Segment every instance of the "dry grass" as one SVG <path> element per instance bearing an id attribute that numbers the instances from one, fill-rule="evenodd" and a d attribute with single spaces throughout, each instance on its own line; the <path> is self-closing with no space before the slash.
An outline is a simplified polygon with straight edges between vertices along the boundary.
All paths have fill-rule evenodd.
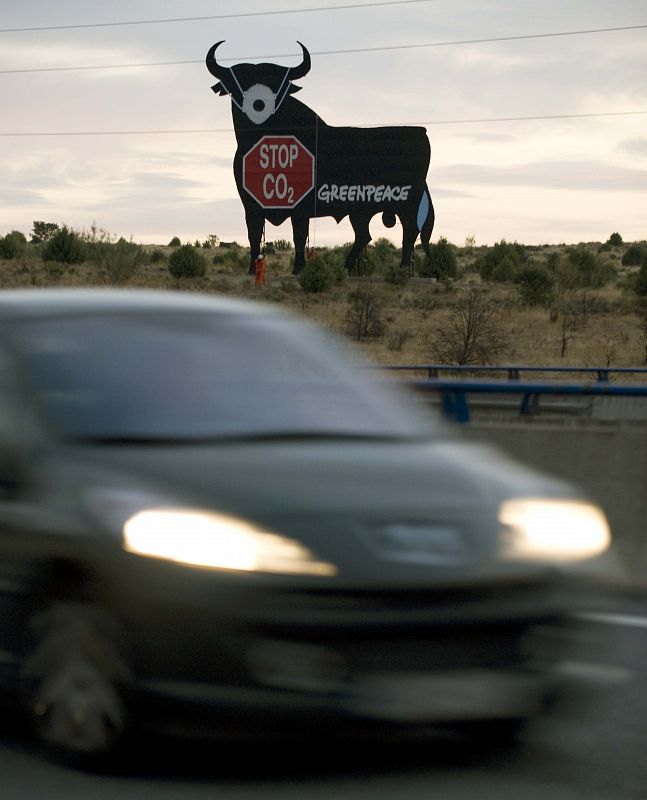
<path id="1" fill-rule="evenodd" d="M 324 294 L 305 294 L 291 273 L 291 252 L 268 256 L 269 287 L 256 289 L 253 279 L 239 267 L 234 271 L 225 265 L 210 264 L 205 277 L 177 280 L 171 277 L 165 261 L 140 267 L 126 285 L 131 288 L 143 287 L 226 294 L 258 299 L 276 304 L 312 320 L 337 333 L 344 335 L 348 292 L 361 281 L 368 281 L 381 300 L 384 333 L 379 338 L 363 341 L 358 345 L 364 358 L 382 364 L 430 364 L 436 360 L 435 345 L 439 328 L 447 324 L 465 292 L 480 280 L 476 273 L 466 272 L 464 278 L 449 289 L 428 279 L 414 278 L 402 287 L 391 286 L 378 279 L 354 278 Z M 622 279 L 600 290 L 590 290 L 581 297 L 582 312 L 566 316 L 543 309 L 523 309 L 519 302 L 517 289 L 512 285 L 487 286 L 488 296 L 501 306 L 495 318 L 505 346 L 496 357 L 496 363 L 559 366 L 642 366 L 645 362 L 645 334 L 633 293 L 622 288 Z M 73 266 L 45 263 L 35 257 L 0 261 L 0 288 L 55 286 L 66 287 L 111 286 L 108 276 L 97 265 L 89 263 Z M 469 267 L 474 255 L 462 255 L 462 268 Z M 214 251 L 206 249 L 205 253 L 210 263 Z M 545 258 L 550 250 L 544 249 L 538 258 Z M 167 254 L 172 248 L 154 247 Z"/>

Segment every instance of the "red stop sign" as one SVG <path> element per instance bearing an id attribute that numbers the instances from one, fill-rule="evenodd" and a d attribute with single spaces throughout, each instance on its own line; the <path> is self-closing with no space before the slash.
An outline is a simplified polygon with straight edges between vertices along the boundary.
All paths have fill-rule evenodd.
<path id="1" fill-rule="evenodd" d="M 295 136 L 264 136 L 244 155 L 242 169 L 243 187 L 263 208 L 278 209 L 295 207 L 314 187 L 315 157 Z"/>

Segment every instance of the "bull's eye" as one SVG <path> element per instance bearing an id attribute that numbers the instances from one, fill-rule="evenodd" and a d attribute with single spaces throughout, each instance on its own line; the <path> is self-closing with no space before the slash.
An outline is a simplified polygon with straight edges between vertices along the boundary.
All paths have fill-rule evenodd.
<path id="1" fill-rule="evenodd" d="M 259 125 L 266 121 L 275 111 L 276 94 L 267 86 L 260 84 L 256 84 L 243 92 L 243 100 L 242 109 L 245 114 L 252 123 Z"/>

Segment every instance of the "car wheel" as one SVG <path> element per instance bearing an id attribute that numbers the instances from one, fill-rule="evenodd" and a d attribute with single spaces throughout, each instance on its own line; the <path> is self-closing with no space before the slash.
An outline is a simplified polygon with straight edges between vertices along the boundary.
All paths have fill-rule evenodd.
<path id="1" fill-rule="evenodd" d="M 34 731 L 40 741 L 59 754 L 81 758 L 101 757 L 113 751 L 126 731 L 127 719 L 123 693 L 129 678 L 129 671 L 117 644 L 117 627 L 113 619 L 98 607 L 83 604 L 57 603 L 32 618 L 30 628 L 31 644 L 30 651 L 24 662 L 22 674 L 25 700 Z"/>

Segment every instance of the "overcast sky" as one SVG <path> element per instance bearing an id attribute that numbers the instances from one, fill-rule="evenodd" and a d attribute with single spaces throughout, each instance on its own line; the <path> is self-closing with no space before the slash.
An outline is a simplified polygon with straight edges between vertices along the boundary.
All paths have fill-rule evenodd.
<path id="1" fill-rule="evenodd" d="M 312 67 L 298 96 L 330 125 L 425 124 L 433 147 L 428 181 L 437 219 L 432 241 L 443 235 L 460 246 L 471 235 L 481 245 L 504 239 L 531 244 L 606 240 L 616 230 L 628 241 L 647 238 L 647 28 L 483 43 L 460 41 L 647 25 L 646 0 L 431 0 L 403 3 L 327 0 L 121 0 L 101 4 L 78 0 L 0 0 L 0 235 L 15 228 L 29 234 L 34 220 L 57 222 L 80 230 L 91 225 L 139 242 L 165 244 L 175 234 L 187 242 L 212 234 L 247 244 L 243 208 L 234 183 L 232 165 L 235 148 L 229 99 L 216 96 L 209 87 L 215 82 L 204 66 L 204 56 L 214 41 L 227 40 L 218 53 L 225 63 L 270 61 L 288 66 L 301 62 L 298 39 L 312 52 Z M 313 221 L 309 238 L 317 245 L 344 243 L 353 237 L 348 219 Z M 385 234 L 399 244 L 399 227 L 386 231 L 376 217 L 370 229 L 374 238 Z M 288 224 L 267 229 L 267 239 L 292 238 Z M 149 64 L 153 62 L 188 62 L 174 65 L 88 69 L 94 66 Z M 149 21 L 204 16 L 223 18 L 158 22 Z M 544 116 L 543 120 L 469 121 Z M 49 30 L 8 30 L 51 26 Z M 148 20 L 147 24 L 107 25 Z"/>

